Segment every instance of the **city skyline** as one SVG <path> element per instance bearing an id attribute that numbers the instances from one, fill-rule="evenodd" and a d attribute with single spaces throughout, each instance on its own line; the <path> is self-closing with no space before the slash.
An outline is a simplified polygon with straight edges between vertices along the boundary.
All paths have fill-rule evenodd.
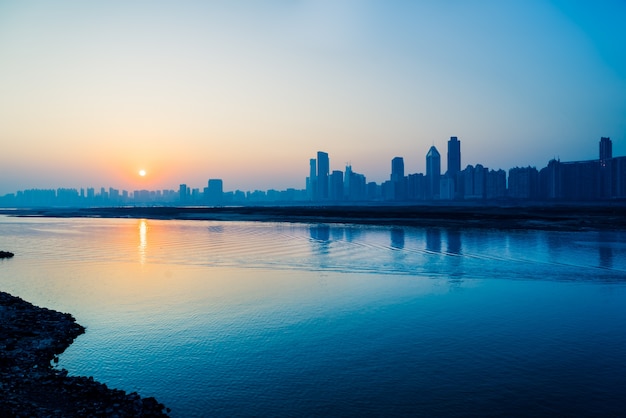
<path id="1" fill-rule="evenodd" d="M 516 165 L 507 169 L 488 167 L 480 163 L 463 165 L 461 141 L 456 135 L 447 141 L 446 170 L 441 165 L 442 156 L 435 146 L 431 146 L 425 156 L 426 172 L 412 172 L 410 168 L 405 171 L 404 157 L 392 157 L 389 178 L 379 183 L 369 180 L 366 174 L 356 172 L 348 162 L 344 171 L 332 169 L 330 154 L 319 150 L 314 158 L 309 159 L 309 175 L 305 178 L 305 188 L 243 190 L 225 187 L 222 178 L 207 179 L 203 188 L 181 183 L 177 188 L 126 190 L 121 190 L 113 187 L 43 188 L 26 189 L 0 196 L 0 207 L 25 206 L 108 206 L 153 204 L 162 205 L 215 205 L 301 202 L 299 203 L 386 202 L 416 203 L 426 201 L 483 201 L 488 202 L 508 200 L 568 201 L 581 201 L 626 199 L 626 156 L 613 155 L 613 141 L 608 137 L 601 137 L 598 143 L 596 158 L 579 161 L 562 161 L 558 158 L 552 158 L 542 167 Z"/>
<path id="2" fill-rule="evenodd" d="M 426 172 L 422 150 L 434 145 L 442 152 L 449 135 L 459 135 L 467 146 L 463 154 L 464 164 L 483 164 L 490 167 L 543 166 L 552 157 L 574 162 L 596 154 L 588 141 L 601 136 L 612 137 L 614 155 L 626 155 L 626 29 L 621 21 L 626 9 L 624 2 L 576 3 L 561 0 L 518 2 L 422 2 L 342 1 L 128 2 L 82 3 L 70 2 L 0 2 L 0 144 L 0 195 L 26 189 L 107 184 L 119 189 L 166 189 L 181 183 L 201 185 L 209 178 L 222 178 L 228 188 L 244 190 L 302 188 L 302 161 L 308 161 L 312 150 L 328 150 L 343 171 L 346 162 L 373 181 L 381 183 L 389 177 L 389 160 L 403 155 L 406 172 Z"/>

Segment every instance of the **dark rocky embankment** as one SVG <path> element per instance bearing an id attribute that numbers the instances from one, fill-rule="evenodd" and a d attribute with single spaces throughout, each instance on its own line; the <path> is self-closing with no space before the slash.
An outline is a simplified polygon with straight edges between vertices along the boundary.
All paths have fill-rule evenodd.
<path id="1" fill-rule="evenodd" d="M 51 366 L 51 362 L 70 345 L 75 338 L 86 331 L 71 315 L 35 306 L 19 298 L 0 291 L 0 417 L 160 417 L 167 416 L 165 407 L 153 398 L 142 398 L 137 394 L 109 388 L 90 377 L 68 376 L 67 371 L 55 369 Z"/>

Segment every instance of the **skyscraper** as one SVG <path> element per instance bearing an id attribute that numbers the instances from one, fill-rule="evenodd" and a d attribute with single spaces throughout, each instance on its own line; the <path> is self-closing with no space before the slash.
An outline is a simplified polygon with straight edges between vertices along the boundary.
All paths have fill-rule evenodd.
<path id="1" fill-rule="evenodd" d="M 391 185 L 391 190 L 389 190 L 387 198 L 390 198 L 394 200 L 406 200 L 406 195 L 407 183 L 405 179 L 404 170 L 404 162 L 402 157 L 396 157 L 392 159 Z"/>
<path id="2" fill-rule="evenodd" d="M 402 157 L 396 157 L 392 159 L 392 165 L 391 180 L 392 182 L 396 182 L 401 181 L 404 177 L 404 162 Z"/>
<path id="3" fill-rule="evenodd" d="M 431 146 L 426 156 L 426 170 L 427 192 L 428 198 L 438 198 L 439 194 L 440 183 L 441 169 L 440 154 L 435 146 Z"/>
<path id="4" fill-rule="evenodd" d="M 447 165 L 447 175 L 451 178 L 455 178 L 457 173 L 461 172 L 461 159 L 460 142 L 456 136 L 452 136 L 448 142 Z"/>
<path id="5" fill-rule="evenodd" d="M 185 202 L 187 199 L 188 193 L 188 189 L 186 184 L 180 184 L 179 189 L 179 201 L 181 202 Z"/>
<path id="6" fill-rule="evenodd" d="M 608 137 L 601 137 L 599 144 L 599 153 L 600 197 L 603 198 L 609 198 L 612 196 L 614 187 L 613 182 L 613 177 L 619 177 L 611 175 L 613 171 L 612 166 L 612 140 Z"/>
<path id="7" fill-rule="evenodd" d="M 329 158 L 327 153 L 318 150 L 317 157 L 317 194 L 318 200 L 328 199 L 329 195 Z"/>
<path id="8" fill-rule="evenodd" d="M 317 168 L 316 159 L 310 159 L 310 172 L 307 184 L 307 193 L 309 199 L 314 200 L 317 196 Z"/>
<path id="9" fill-rule="evenodd" d="M 608 160 L 612 158 L 612 140 L 608 137 L 601 137 L 599 145 L 599 158 L 601 167 L 605 167 Z"/>
<path id="10" fill-rule="evenodd" d="M 213 204 L 221 202 L 223 198 L 223 179 L 208 179 L 208 186 L 205 190 L 205 197 L 208 201 L 208 202 Z"/>

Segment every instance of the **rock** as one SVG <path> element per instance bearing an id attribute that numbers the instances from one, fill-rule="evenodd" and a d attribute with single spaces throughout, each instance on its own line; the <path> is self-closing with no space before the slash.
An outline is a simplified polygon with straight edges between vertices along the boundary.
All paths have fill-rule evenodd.
<path id="1" fill-rule="evenodd" d="M 135 392 L 128 394 L 122 390 L 112 389 L 90 377 L 69 376 L 67 371 L 54 369 L 50 363 L 69 346 L 75 338 L 85 332 L 84 328 L 78 324 L 71 315 L 37 307 L 16 297 L 0 291 L 0 339 L 5 347 L 0 353 L 0 416 L 53 417 L 112 416 L 129 417 L 163 417 L 167 415 L 165 406 L 153 398 L 141 398 Z M 142 406 L 137 409 L 137 402 Z"/>

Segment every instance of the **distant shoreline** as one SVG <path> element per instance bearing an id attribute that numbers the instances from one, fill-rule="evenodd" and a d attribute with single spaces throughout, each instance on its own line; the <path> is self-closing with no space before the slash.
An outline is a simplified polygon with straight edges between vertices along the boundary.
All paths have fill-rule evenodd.
<path id="1" fill-rule="evenodd" d="M 509 229 L 564 230 L 572 231 L 593 230 L 626 230 L 626 203 L 619 202 L 608 204 L 566 204 L 515 206 L 443 205 L 428 205 L 412 206 L 408 205 L 352 206 L 252 206 L 230 207 L 182 207 L 170 206 L 136 207 L 68 208 L 0 209 L 0 214 L 28 217 L 52 217 L 65 218 L 80 217 L 197 220 L 278 222 L 317 223 L 343 223 L 427 227 Z"/>

